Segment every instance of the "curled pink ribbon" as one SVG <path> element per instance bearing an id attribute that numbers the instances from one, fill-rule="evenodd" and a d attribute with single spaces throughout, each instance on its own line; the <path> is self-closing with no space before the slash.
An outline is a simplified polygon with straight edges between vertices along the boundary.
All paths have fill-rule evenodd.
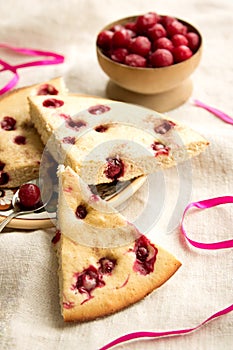
<path id="1" fill-rule="evenodd" d="M 185 230 L 184 225 L 184 219 L 187 212 L 190 208 L 195 207 L 201 209 L 205 209 L 228 203 L 233 203 L 233 197 L 231 196 L 222 196 L 224 197 L 219 197 L 191 203 L 185 208 L 181 223 L 181 231 L 185 237 L 189 242 L 189 243 L 195 247 L 202 249 L 208 249 L 213 250 L 231 248 L 233 247 L 233 239 L 218 242 L 212 243 L 204 243 L 195 241 L 189 238 Z"/>
<path id="2" fill-rule="evenodd" d="M 106 350 L 123 343 L 133 340 L 145 338 L 168 337 L 173 336 L 184 335 L 190 333 L 198 329 L 204 325 L 208 322 L 216 318 L 224 315 L 232 311 L 233 311 L 233 304 L 215 313 L 206 319 L 198 325 L 194 327 L 177 330 L 159 331 L 161 332 L 151 331 L 139 331 L 130 333 L 122 336 L 110 342 L 99 349 L 100 350 Z M 204 249 L 222 249 L 233 248 L 233 239 L 214 243 L 204 243 L 195 241 L 189 238 L 184 228 L 184 219 L 188 210 L 193 207 L 201 209 L 205 209 L 217 206 L 222 204 L 233 203 L 233 196 L 222 196 L 224 197 L 219 197 L 196 202 L 191 203 L 185 208 L 183 216 L 181 222 L 181 231 L 190 244 L 197 248 Z"/>
<path id="3" fill-rule="evenodd" d="M 13 46 L 5 43 L 0 43 L 0 48 L 4 48 L 18 53 L 21 54 L 29 56 L 42 56 L 49 57 L 46 59 L 42 59 L 16 65 L 12 65 L 5 61 L 1 59 L 0 60 L 0 65 L 2 65 L 2 68 L 0 69 L 0 73 L 4 71 L 9 71 L 13 74 L 13 78 L 1 89 L 0 90 L 0 95 L 4 94 L 10 90 L 15 87 L 19 80 L 19 75 L 17 71 L 18 69 L 35 66 L 50 65 L 63 63 L 64 61 L 64 56 L 61 55 L 53 52 L 47 51 L 38 50 Z"/>
<path id="4" fill-rule="evenodd" d="M 230 116 L 216 108 L 210 106 L 196 99 L 193 101 L 194 105 L 195 105 L 204 109 L 215 115 L 217 117 L 227 123 L 233 125 L 233 120 Z"/>

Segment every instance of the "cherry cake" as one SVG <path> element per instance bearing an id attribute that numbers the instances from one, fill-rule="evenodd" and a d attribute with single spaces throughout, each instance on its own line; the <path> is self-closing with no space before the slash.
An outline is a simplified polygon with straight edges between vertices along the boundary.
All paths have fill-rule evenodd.
<path id="1" fill-rule="evenodd" d="M 1 98 L 0 107 L 0 188 L 13 188 L 38 177 L 41 158 L 44 147 L 39 135 L 31 122 L 28 105 L 27 96 L 44 95 L 50 94 L 50 96 L 65 92 L 66 91 L 63 80 L 60 77 L 47 82 L 18 89 L 9 93 Z"/>
<path id="2" fill-rule="evenodd" d="M 116 180 L 124 181 L 162 169 L 170 167 L 189 158 L 197 155 L 204 151 L 208 143 L 203 137 L 193 130 L 154 111 L 141 107 L 110 100 L 85 96 L 64 96 L 58 95 L 54 97 L 44 96 L 35 96 L 29 98 L 31 118 L 42 140 L 48 147 L 55 160 L 59 163 L 71 166 L 73 170 L 79 174 L 86 183 L 91 184 L 108 183 Z"/>
<path id="3" fill-rule="evenodd" d="M 174 256 L 152 242 L 105 201 L 91 192 L 89 188 L 75 172 L 69 167 L 60 166 L 58 173 L 59 184 L 58 220 L 56 234 L 52 241 L 56 250 L 59 261 L 59 277 L 61 312 L 65 321 L 84 321 L 91 320 L 111 314 L 139 301 L 167 281 L 177 270 L 181 264 Z"/>

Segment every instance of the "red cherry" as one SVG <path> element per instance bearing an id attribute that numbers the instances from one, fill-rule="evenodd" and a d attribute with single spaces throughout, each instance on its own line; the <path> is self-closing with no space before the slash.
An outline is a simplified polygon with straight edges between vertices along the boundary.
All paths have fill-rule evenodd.
<path id="1" fill-rule="evenodd" d="M 168 16 L 162 16 L 161 19 L 161 23 L 166 29 L 167 27 L 170 23 L 171 23 L 176 20 L 174 17 Z"/>
<path id="2" fill-rule="evenodd" d="M 139 55 L 135 54 L 130 54 L 126 56 L 125 60 L 125 64 L 133 67 L 146 67 L 147 62 L 145 58 Z"/>
<path id="3" fill-rule="evenodd" d="M 165 29 L 162 24 L 156 23 L 153 27 L 149 28 L 147 33 L 149 38 L 153 41 L 158 39 L 162 37 L 166 37 L 167 34 Z"/>
<path id="4" fill-rule="evenodd" d="M 164 67 L 169 66 L 173 64 L 173 57 L 172 53 L 168 50 L 164 49 L 158 49 L 150 55 L 150 60 L 152 67 Z"/>
<path id="5" fill-rule="evenodd" d="M 158 22 L 159 18 L 161 17 L 157 15 L 157 14 L 153 12 L 149 12 L 149 13 L 137 17 L 136 22 L 137 33 L 144 33 L 151 27 Z"/>
<path id="6" fill-rule="evenodd" d="M 143 36 L 139 36 L 133 39 L 132 40 L 130 46 L 130 50 L 132 53 L 137 54 L 144 57 L 147 56 L 151 49 L 151 43 L 150 41 L 147 37 Z"/>
<path id="7" fill-rule="evenodd" d="M 39 187 L 34 184 L 25 184 L 21 186 L 19 190 L 19 198 L 20 204 L 23 207 L 30 209 L 34 208 L 40 201 L 40 191 Z"/>
<path id="8" fill-rule="evenodd" d="M 180 34 L 175 34 L 171 39 L 172 42 L 175 47 L 182 45 L 186 45 L 187 47 L 188 43 L 188 40 L 184 35 Z"/>
<path id="9" fill-rule="evenodd" d="M 155 49 L 160 49 L 158 48 L 164 49 L 168 49 L 166 50 L 172 51 L 174 47 L 174 46 L 171 40 L 165 37 L 162 37 L 158 39 L 154 42 L 154 45 Z"/>
<path id="10" fill-rule="evenodd" d="M 188 47 L 194 52 L 198 49 L 200 40 L 198 34 L 197 34 L 193 32 L 190 32 L 186 34 L 186 37 L 188 41 Z"/>
<path id="11" fill-rule="evenodd" d="M 124 26 L 120 24 L 118 24 L 114 25 L 114 26 L 110 28 L 110 31 L 114 32 L 117 31 L 124 29 Z"/>
<path id="12" fill-rule="evenodd" d="M 121 29 L 123 30 L 119 30 L 114 33 L 112 39 L 112 46 L 115 48 L 127 48 L 129 45 L 131 39 L 131 35 L 130 31 L 126 29 Z"/>
<path id="13" fill-rule="evenodd" d="M 186 60 L 192 56 L 192 52 L 189 47 L 188 47 L 184 45 L 180 45 L 182 46 L 175 47 L 173 51 L 174 62 L 178 63 Z"/>
<path id="14" fill-rule="evenodd" d="M 99 34 L 97 38 L 97 44 L 100 48 L 105 49 L 105 50 L 110 48 L 111 47 L 111 43 L 112 39 L 114 33 L 113 32 L 109 30 L 105 30 L 100 33 Z"/>
<path id="15" fill-rule="evenodd" d="M 168 23 L 166 30 L 167 28 L 167 32 L 170 37 L 174 36 L 176 34 L 181 34 L 185 35 L 187 32 L 187 27 L 177 20 L 174 20 L 176 21 L 172 21 L 169 25 Z"/>
<path id="16" fill-rule="evenodd" d="M 136 30 L 137 25 L 136 27 L 136 22 L 129 22 L 125 24 L 125 28 L 132 31 L 132 32 L 136 33 L 137 28 Z"/>
<path id="17" fill-rule="evenodd" d="M 125 58 L 128 54 L 128 50 L 125 48 L 116 48 L 118 49 L 114 49 L 111 54 L 110 57 L 113 61 L 120 63 L 124 63 L 125 62 Z"/>

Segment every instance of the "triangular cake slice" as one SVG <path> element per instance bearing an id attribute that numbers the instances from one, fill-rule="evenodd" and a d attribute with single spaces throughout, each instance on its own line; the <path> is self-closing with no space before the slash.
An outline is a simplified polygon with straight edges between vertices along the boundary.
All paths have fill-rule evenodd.
<path id="1" fill-rule="evenodd" d="M 149 240 L 146 236 L 141 234 L 134 225 L 126 221 L 124 217 L 99 197 L 92 194 L 89 188 L 70 167 L 60 167 L 59 176 L 58 230 L 53 240 L 59 260 L 59 276 L 61 311 L 65 321 L 85 321 L 108 315 L 123 309 L 140 300 L 167 281 L 177 270 L 181 264 L 175 257 Z"/>
<path id="2" fill-rule="evenodd" d="M 116 180 L 123 181 L 151 173 L 157 170 L 173 166 L 204 151 L 208 143 L 205 139 L 196 132 L 154 111 L 141 107 L 121 102 L 98 98 L 70 95 L 68 96 L 56 96 L 52 98 L 48 96 L 38 96 L 29 98 L 31 118 L 42 139 L 57 162 L 71 166 L 82 178 L 86 183 L 91 184 L 107 183 Z"/>
<path id="3" fill-rule="evenodd" d="M 62 78 L 56 78 L 49 81 L 15 90 L 7 94 L 0 99 L 0 183 L 0 187 L 14 188 L 28 181 L 38 177 L 41 158 L 44 146 L 36 130 L 31 122 L 30 117 L 27 98 L 29 96 L 50 94 L 51 95 L 55 95 L 65 93 L 66 89 Z"/>

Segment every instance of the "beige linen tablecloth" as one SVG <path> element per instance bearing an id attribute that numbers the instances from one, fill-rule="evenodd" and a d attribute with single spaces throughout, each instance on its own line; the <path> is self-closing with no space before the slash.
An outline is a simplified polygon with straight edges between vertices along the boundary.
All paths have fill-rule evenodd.
<path id="1" fill-rule="evenodd" d="M 232 303 L 232 281 L 233 259 L 232 250 L 204 251 L 193 248 L 182 238 L 178 225 L 185 202 L 233 194 L 233 128 L 204 110 L 193 106 L 190 99 L 182 106 L 169 112 L 169 116 L 185 123 L 203 135 L 211 142 L 205 153 L 178 169 L 171 169 L 158 175 L 164 181 L 165 193 L 159 217 L 153 217 L 158 204 L 159 186 L 146 184 L 122 210 L 128 218 L 135 219 L 135 207 L 142 208 L 139 228 L 145 229 L 145 223 L 150 222 L 150 235 L 161 245 L 175 254 L 183 264 L 177 273 L 162 287 L 134 306 L 108 317 L 84 324 L 64 324 L 60 315 L 58 293 L 57 260 L 51 245 L 54 228 L 27 232 L 12 230 L 7 234 L 0 236 L 0 349 L 15 350 L 93 350 L 99 348 L 113 339 L 126 333 L 141 330 L 158 331 L 194 327 L 212 314 Z M 160 13 L 173 15 L 191 22 L 200 29 L 204 40 L 204 50 L 201 64 L 192 76 L 194 87 L 192 97 L 202 100 L 232 115 L 232 67 L 233 43 L 232 38 L 233 2 L 229 0 L 176 0 L 156 1 L 90 0 L 24 1 L 0 0 L 0 42 L 7 42 L 14 45 L 54 51 L 65 55 L 66 59 L 64 65 L 30 68 L 21 71 L 19 87 L 62 75 L 70 91 L 103 96 L 108 79 L 98 66 L 95 51 L 95 39 L 99 30 L 108 23 L 119 18 L 154 10 Z M 232 313 L 215 320 L 189 335 L 163 339 L 139 341 L 122 345 L 118 349 L 156 349 L 161 350 L 232 349 L 233 339 L 233 321 Z M 201 212 L 190 213 L 186 227 L 193 239 L 207 242 L 228 239 L 232 236 L 233 209 L 231 204 Z M 15 62 L 18 58 L 2 50 L 0 56 Z M 149 187 L 149 205 L 145 206 Z"/>

